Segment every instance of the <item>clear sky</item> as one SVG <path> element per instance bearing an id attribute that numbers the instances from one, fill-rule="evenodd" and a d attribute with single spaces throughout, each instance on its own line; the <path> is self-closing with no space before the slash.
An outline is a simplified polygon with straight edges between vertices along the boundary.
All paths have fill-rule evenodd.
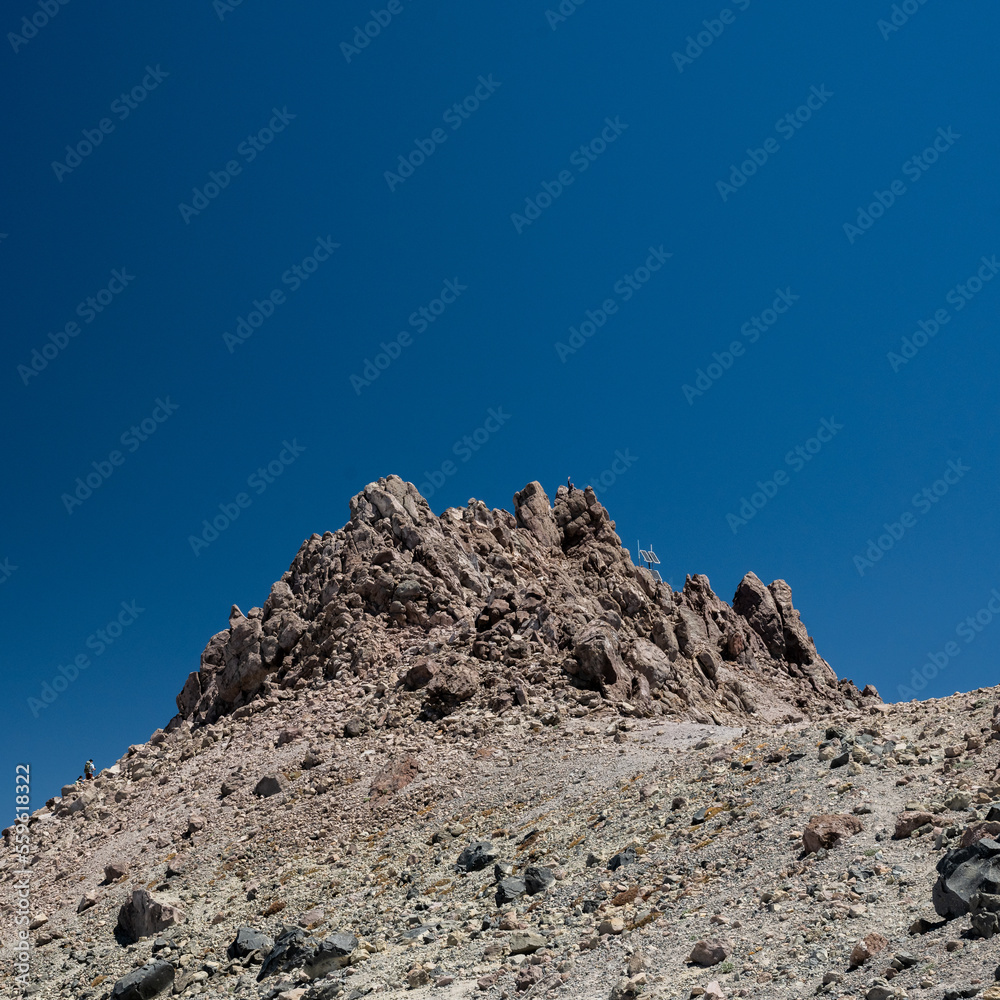
<path id="1" fill-rule="evenodd" d="M 435 512 L 475 497 L 505 508 L 525 482 L 595 484 L 627 546 L 652 544 L 674 586 L 698 571 L 728 600 L 745 571 L 787 580 L 818 647 L 840 675 L 876 685 L 886 700 L 949 693 L 997 683 L 1000 595 L 997 516 L 998 208 L 995 72 L 1000 11 L 986 0 L 792 6 L 761 2 L 462 4 L 454 0 L 282 5 L 188 0 L 166 6 L 25 0 L 5 6 L 0 72 L 5 100 L 0 253 L 4 312 L 2 417 L 5 478 L 0 541 L 3 768 L 33 763 L 35 805 L 78 775 L 88 755 L 103 767 L 171 719 L 175 695 L 233 604 L 259 606 L 307 536 L 343 525 L 351 495 L 390 472 L 424 486 Z M 41 694 L 82 655 L 88 664 L 49 705 Z"/>

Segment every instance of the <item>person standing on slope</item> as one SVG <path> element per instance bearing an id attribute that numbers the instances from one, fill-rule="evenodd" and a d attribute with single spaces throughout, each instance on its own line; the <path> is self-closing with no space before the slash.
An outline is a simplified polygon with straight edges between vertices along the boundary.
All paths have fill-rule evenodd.
<path id="1" fill-rule="evenodd" d="M 94 778 L 95 772 L 95 767 L 91 758 L 85 763 L 84 772 L 84 776 L 86 780 L 90 780 Z"/>

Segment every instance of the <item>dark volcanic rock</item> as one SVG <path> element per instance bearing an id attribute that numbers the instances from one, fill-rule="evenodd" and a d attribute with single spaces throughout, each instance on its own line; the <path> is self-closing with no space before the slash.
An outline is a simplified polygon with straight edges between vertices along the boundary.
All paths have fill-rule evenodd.
<path id="1" fill-rule="evenodd" d="M 555 881 L 555 875 L 549 868 L 534 866 L 530 866 L 525 869 L 523 877 L 526 890 L 529 895 L 534 895 L 543 891 Z"/>
<path id="2" fill-rule="evenodd" d="M 263 776 L 256 784 L 253 794 L 258 797 L 265 798 L 279 794 L 284 791 L 285 783 L 281 776 L 274 774 Z"/>
<path id="3" fill-rule="evenodd" d="M 941 916 L 948 918 L 962 916 L 971 911 L 973 897 L 980 893 L 993 894 L 1000 893 L 1000 842 L 985 837 L 966 847 L 950 850 L 941 858 L 936 867 L 939 877 L 933 889 L 933 901 L 936 912 Z"/>
<path id="4" fill-rule="evenodd" d="M 520 896 L 524 895 L 527 889 L 525 882 L 521 878 L 515 877 L 509 877 L 500 881 L 497 886 L 496 897 L 496 903 L 498 907 L 503 906 L 516 901 Z"/>
<path id="5" fill-rule="evenodd" d="M 621 867 L 635 863 L 637 859 L 637 853 L 634 847 L 629 846 L 609 859 L 607 866 L 609 870 L 614 871 Z"/>
<path id="6" fill-rule="evenodd" d="M 310 946 L 306 944 L 307 934 L 304 929 L 296 927 L 285 928 L 275 942 L 273 947 L 266 957 L 258 975 L 259 982 L 268 976 L 281 971 L 302 965 L 310 955 L 312 950 Z"/>
<path id="7" fill-rule="evenodd" d="M 153 961 L 130 973 L 115 983 L 111 993 L 112 1000 L 150 1000 L 169 990 L 174 983 L 175 971 L 170 963 L 163 961 Z"/>
<path id="8" fill-rule="evenodd" d="M 463 871 L 478 871 L 494 863 L 497 857 L 491 842 L 483 841 L 475 841 L 468 845 L 461 853 L 456 863 L 457 867 Z"/>
<path id="9" fill-rule="evenodd" d="M 234 940 L 227 949 L 227 955 L 231 958 L 243 958 L 256 952 L 269 953 L 274 946 L 274 940 L 263 932 L 248 926 L 240 927 Z"/>
<path id="10" fill-rule="evenodd" d="M 321 978 L 330 972 L 347 964 L 350 957 L 358 945 L 358 938 L 351 933 L 339 932 L 329 935 L 313 948 L 303 965 L 304 971 L 313 979 Z"/>

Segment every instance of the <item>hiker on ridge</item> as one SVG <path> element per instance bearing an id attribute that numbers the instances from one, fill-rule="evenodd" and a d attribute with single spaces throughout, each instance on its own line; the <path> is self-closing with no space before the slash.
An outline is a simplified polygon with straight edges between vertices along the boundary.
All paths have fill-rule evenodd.
<path id="1" fill-rule="evenodd" d="M 85 764 L 84 771 L 84 775 L 87 780 L 93 779 L 95 774 L 95 767 L 91 758 Z"/>

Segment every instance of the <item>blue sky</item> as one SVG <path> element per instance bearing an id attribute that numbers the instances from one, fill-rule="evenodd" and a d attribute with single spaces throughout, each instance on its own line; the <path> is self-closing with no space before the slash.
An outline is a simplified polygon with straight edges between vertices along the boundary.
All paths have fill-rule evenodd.
<path id="1" fill-rule="evenodd" d="M 4 642 L 3 767 L 32 762 L 37 803 L 77 776 L 89 755 L 103 767 L 171 718 L 176 693 L 233 604 L 259 606 L 307 536 L 343 525 L 351 495 L 389 472 L 426 485 L 435 512 L 477 497 L 503 508 L 526 482 L 595 484 L 626 545 L 653 544 L 673 585 L 700 571 L 727 600 L 745 571 L 787 580 L 821 652 L 838 672 L 897 701 L 917 679 L 923 697 L 994 684 L 1000 639 L 997 507 L 997 147 L 993 75 L 1000 14 L 983 0 L 964 5 L 843 3 L 796 11 L 755 0 L 710 7 L 689 3 L 463 5 L 456 2 L 347 5 L 181 2 L 166 9 L 24 2 L 5 12 L 0 78 L 6 92 L 0 268 L 4 277 L 5 469 L 0 565 Z M 29 701 L 80 655 L 89 664 L 43 709 Z M 239 513 L 214 539 L 202 522 Z"/>

